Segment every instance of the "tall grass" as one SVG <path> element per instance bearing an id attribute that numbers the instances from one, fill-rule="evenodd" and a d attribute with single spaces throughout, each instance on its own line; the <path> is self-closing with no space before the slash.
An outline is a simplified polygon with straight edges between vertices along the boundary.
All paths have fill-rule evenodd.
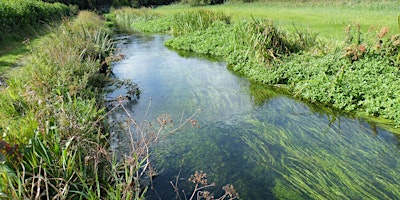
<path id="1" fill-rule="evenodd" d="M 254 59 L 262 65 L 267 65 L 271 66 L 271 62 L 279 61 L 281 57 L 296 53 L 313 45 L 316 38 L 311 36 L 311 34 L 305 32 L 303 33 L 298 30 L 298 35 L 290 34 L 274 25 L 271 20 L 263 20 L 253 19 L 251 22 L 245 23 L 240 26 L 236 26 L 234 41 L 235 48 L 242 52 L 239 53 L 246 55 L 244 57 L 248 56 L 250 60 Z"/>
<path id="2" fill-rule="evenodd" d="M 145 9 L 145 8 L 137 10 L 138 9 L 123 8 L 122 9 L 114 10 L 111 14 L 107 15 L 110 19 L 111 20 L 115 22 L 118 27 L 119 31 L 131 32 L 132 30 L 133 29 L 142 30 L 142 26 L 151 27 L 151 25 L 149 26 L 145 24 L 142 24 L 138 26 L 135 24 L 145 21 L 149 21 L 156 20 L 162 15 L 157 12 L 151 9 Z M 165 31 L 162 27 L 158 26 L 158 32 Z"/>
<path id="3" fill-rule="evenodd" d="M 125 31 L 138 30 L 146 32 L 167 32 L 176 35 L 182 35 L 196 31 L 205 30 L 210 27 L 215 23 L 220 22 L 228 24 L 230 23 L 230 16 L 221 11 L 216 12 L 202 9 L 196 9 L 172 15 L 164 15 L 156 10 L 148 9 L 135 9 L 123 8 L 125 9 L 114 10 L 110 16 L 112 20 L 114 20 L 119 28 Z"/>
<path id="4" fill-rule="evenodd" d="M 205 30 L 212 25 L 217 22 L 222 22 L 228 24 L 230 23 L 230 17 L 223 12 L 216 12 L 207 10 L 198 9 L 189 11 L 173 15 L 172 20 L 174 22 L 171 27 L 172 31 L 172 34 L 177 35 L 182 35 L 190 33 L 197 31 Z"/>
<path id="5" fill-rule="evenodd" d="M 0 168 L 2 177 L 0 193 L 5 199 L 32 199 L 53 198 L 60 199 L 99 198 L 105 195 L 103 191 L 108 185 L 107 167 L 110 163 L 107 138 L 102 120 L 105 111 L 99 103 L 102 96 L 102 86 L 106 82 L 107 75 L 101 72 L 101 64 L 108 60 L 104 56 L 108 57 L 113 50 L 113 43 L 103 26 L 103 22 L 96 14 L 82 11 L 75 22 L 67 20 L 63 22 L 61 26 L 31 47 L 32 51 L 29 61 L 23 68 L 10 74 L 6 87 L 0 89 L 0 130 L 2 134 L 0 151 L 4 158 Z"/>

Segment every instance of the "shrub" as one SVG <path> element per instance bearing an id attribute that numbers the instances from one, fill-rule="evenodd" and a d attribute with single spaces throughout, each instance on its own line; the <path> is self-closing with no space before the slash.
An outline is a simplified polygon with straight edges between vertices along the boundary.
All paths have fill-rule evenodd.
<path id="1" fill-rule="evenodd" d="M 6 38 L 19 39 L 26 37 L 30 34 L 34 33 L 34 29 L 38 26 L 53 21 L 62 19 L 65 16 L 69 16 L 75 9 L 59 3 L 52 4 L 39 1 L 31 0 L 6 0 L 0 2 L 0 43 L 5 41 Z"/>

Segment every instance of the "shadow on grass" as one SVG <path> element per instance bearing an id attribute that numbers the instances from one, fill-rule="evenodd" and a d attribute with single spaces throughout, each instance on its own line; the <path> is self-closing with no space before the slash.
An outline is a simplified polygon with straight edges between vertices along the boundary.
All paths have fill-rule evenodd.
<path id="1" fill-rule="evenodd" d="M 8 69 L 20 66 L 21 65 L 21 61 L 29 52 L 29 47 L 25 45 L 20 42 L 14 42 L 9 42 L 6 47 L 1 49 L 0 52 L 0 75 L 4 74 Z"/>

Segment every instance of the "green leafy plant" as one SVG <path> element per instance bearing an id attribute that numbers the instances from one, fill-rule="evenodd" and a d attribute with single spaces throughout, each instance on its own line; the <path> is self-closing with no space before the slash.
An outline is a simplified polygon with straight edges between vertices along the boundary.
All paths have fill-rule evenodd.
<path id="1" fill-rule="evenodd" d="M 59 3 L 55 3 L 53 4 L 40 1 L 30 0 L 5 0 L 0 2 L 0 43 L 4 42 L 8 39 L 17 39 L 19 40 L 25 37 L 28 37 L 35 32 L 31 31 L 36 27 L 52 21 L 59 20 L 66 16 L 68 16 L 74 12 L 75 8 Z"/>

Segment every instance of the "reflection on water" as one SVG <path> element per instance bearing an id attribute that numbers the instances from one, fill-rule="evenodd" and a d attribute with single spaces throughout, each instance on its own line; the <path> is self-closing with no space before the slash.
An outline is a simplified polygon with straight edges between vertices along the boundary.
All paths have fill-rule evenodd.
<path id="1" fill-rule="evenodd" d="M 175 194 L 170 183 L 180 173 L 180 188 L 190 193 L 191 188 L 187 184 L 187 178 L 197 170 L 207 172 L 209 179 L 217 183 L 215 194 L 220 194 L 222 186 L 228 183 L 233 184 L 243 199 L 400 199 L 400 154 L 399 143 L 391 134 L 363 121 L 333 114 L 297 101 L 265 87 L 255 84 L 228 71 L 223 62 L 210 61 L 202 58 L 182 57 L 177 53 L 165 48 L 162 43 L 170 36 L 156 35 L 133 35 L 120 44 L 121 52 L 126 55 L 126 59 L 114 64 L 114 75 L 120 79 L 131 79 L 136 82 L 141 90 L 141 97 L 137 103 L 130 106 L 133 117 L 140 121 L 146 113 L 151 98 L 151 104 L 148 119 L 155 119 L 160 113 L 168 113 L 178 121 L 183 112 L 189 115 L 199 109 L 203 110 L 197 117 L 201 128 L 186 128 L 181 133 L 167 137 L 153 151 L 160 174 L 153 180 L 154 190 L 149 192 L 149 199 L 173 199 Z M 115 96 L 122 92 L 117 90 L 109 96 Z"/>

